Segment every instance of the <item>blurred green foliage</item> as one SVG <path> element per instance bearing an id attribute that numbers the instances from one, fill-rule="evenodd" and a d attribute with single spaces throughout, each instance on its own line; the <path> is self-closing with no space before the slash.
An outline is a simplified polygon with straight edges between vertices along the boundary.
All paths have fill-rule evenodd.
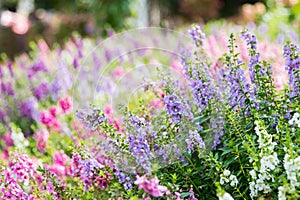
<path id="1" fill-rule="evenodd" d="M 128 27 L 125 19 L 131 15 L 130 3 L 135 2 L 128 0 L 68 0 L 64 1 L 56 0 L 35 0 L 35 4 L 36 8 L 43 8 L 47 10 L 52 9 L 59 11 L 70 14 L 81 13 L 92 14 L 95 24 L 95 34 L 101 34 L 102 36 L 106 36 L 109 30 L 112 29 L 119 31 L 123 29 Z"/>

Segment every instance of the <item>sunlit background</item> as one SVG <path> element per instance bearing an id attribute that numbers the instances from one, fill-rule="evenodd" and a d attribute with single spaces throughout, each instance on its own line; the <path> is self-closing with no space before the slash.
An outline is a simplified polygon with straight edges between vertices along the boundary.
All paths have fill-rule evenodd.
<path id="1" fill-rule="evenodd" d="M 28 52 L 30 49 L 30 41 L 36 41 L 43 38 L 50 47 L 57 43 L 62 45 L 66 39 L 75 32 L 85 37 L 104 37 L 112 33 L 130 29 L 151 26 L 155 26 L 166 27 L 174 29 L 179 29 L 193 23 L 224 23 L 224 21 L 244 25 L 254 22 L 257 24 L 268 23 L 268 26 L 274 28 L 274 34 L 280 31 L 278 19 L 282 23 L 288 21 L 294 25 L 299 30 L 299 22 L 300 4 L 298 0 L 264 0 L 260 1 L 254 0 L 152 0 L 68 0 L 64 1 L 56 0 L 4 0 L 0 2 L 1 21 L 0 36 L 0 50 L 2 57 L 6 55 L 11 58 L 23 52 Z"/>

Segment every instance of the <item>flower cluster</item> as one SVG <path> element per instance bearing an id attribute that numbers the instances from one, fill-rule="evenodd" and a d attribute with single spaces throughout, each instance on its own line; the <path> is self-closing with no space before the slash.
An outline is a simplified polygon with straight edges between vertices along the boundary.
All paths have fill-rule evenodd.
<path id="1" fill-rule="evenodd" d="M 250 196 L 253 197 L 257 197 L 260 191 L 261 191 L 266 194 L 270 192 L 271 190 L 270 184 L 267 184 L 271 181 L 274 182 L 274 175 L 270 172 L 274 171 L 277 166 L 280 162 L 279 160 L 276 152 L 274 152 L 274 149 L 277 144 L 277 143 L 272 141 L 272 135 L 268 134 L 264 127 L 262 125 L 259 121 L 255 121 L 255 131 L 258 136 L 258 141 L 260 152 L 261 160 L 260 158 L 259 164 L 260 162 L 260 166 L 259 168 L 255 168 L 249 172 L 253 181 L 252 180 L 249 184 L 251 192 Z"/>
<path id="2" fill-rule="evenodd" d="M 169 114 L 170 116 L 171 114 L 172 120 L 175 124 L 176 123 L 180 122 L 183 115 L 184 109 L 183 105 L 178 96 L 174 94 L 170 95 L 166 95 L 164 98 L 165 105 L 167 110 Z"/>
<path id="3" fill-rule="evenodd" d="M 73 176 L 75 177 L 79 177 L 83 184 L 86 191 L 89 191 L 90 187 L 95 186 L 93 187 L 99 188 L 103 190 L 108 187 L 108 183 L 111 179 L 111 175 L 106 171 L 104 170 L 104 166 L 99 163 L 95 158 L 83 159 L 82 158 L 77 152 L 75 152 L 72 159 L 72 168 Z"/>
<path id="4" fill-rule="evenodd" d="M 83 110 L 77 111 L 76 115 L 78 119 L 82 122 L 83 122 L 87 129 L 94 131 L 98 129 L 103 122 L 107 120 L 103 112 L 100 108 L 96 108 L 96 107 L 91 110 L 93 111 L 87 110 L 89 111 L 85 111 Z"/>
<path id="5" fill-rule="evenodd" d="M 192 152 L 196 147 L 196 149 L 198 148 L 202 149 L 205 148 L 205 144 L 203 140 L 198 132 L 198 131 L 195 130 L 195 131 L 190 130 L 188 136 L 189 137 L 185 140 L 187 144 L 187 148 L 188 152 Z"/>
<path id="6" fill-rule="evenodd" d="M 235 110 L 240 109 L 238 108 L 243 109 L 246 105 L 246 98 L 248 98 L 248 94 L 250 91 L 250 85 L 247 81 L 246 79 L 244 70 L 241 68 L 242 62 L 240 59 L 236 58 L 234 42 L 235 40 L 233 35 L 231 35 L 229 42 L 230 55 L 226 56 L 227 71 L 225 72 L 226 76 L 226 78 L 230 86 L 230 89 L 229 94 L 227 98 L 228 104 Z"/>
<path id="7" fill-rule="evenodd" d="M 300 183 L 297 181 L 299 177 L 300 173 L 300 156 L 297 157 L 293 159 L 290 158 L 290 155 L 286 154 L 284 158 L 284 167 L 286 171 L 288 179 L 289 179 L 291 187 L 290 191 L 294 191 L 296 187 L 300 186 Z"/>
<path id="8" fill-rule="evenodd" d="M 194 42 L 197 47 L 202 46 L 203 44 L 204 39 L 205 41 L 205 35 L 202 31 L 200 26 L 198 25 L 193 25 L 191 29 L 190 28 L 189 33 L 191 38 Z"/>
<path id="9" fill-rule="evenodd" d="M 129 145 L 128 149 L 132 154 L 135 158 L 138 165 L 142 168 L 145 173 L 149 173 L 151 171 L 152 167 L 150 160 L 153 156 L 150 150 L 150 146 L 149 145 L 146 136 L 147 136 L 146 127 L 147 129 L 147 124 L 144 118 L 140 118 L 134 115 L 132 115 L 130 121 L 131 121 L 131 125 L 135 128 L 136 133 L 128 135 L 127 141 Z"/>
<path id="10" fill-rule="evenodd" d="M 193 96 L 195 100 L 196 103 L 199 107 L 200 112 L 203 112 L 205 108 L 209 106 L 209 102 L 213 97 L 213 92 L 211 89 L 212 86 L 211 85 L 210 81 L 206 81 L 200 78 L 196 78 L 195 80 L 191 80 L 190 82 L 190 86 L 192 90 Z"/>
<path id="11" fill-rule="evenodd" d="M 286 69 L 288 73 L 289 79 L 289 84 L 290 88 L 292 91 L 290 95 L 292 98 L 298 95 L 299 95 L 300 89 L 300 84 L 299 86 L 300 78 L 300 59 L 299 54 L 300 50 L 299 49 L 296 45 L 291 43 L 287 43 L 284 47 L 283 51 L 284 49 L 283 55 L 286 61 Z"/>
<path id="12" fill-rule="evenodd" d="M 123 172 L 117 169 L 116 170 L 115 175 L 118 179 L 121 184 L 123 185 L 125 190 L 131 190 L 133 187 L 133 182 L 130 177 Z"/>
<path id="13" fill-rule="evenodd" d="M 237 186 L 238 182 L 237 177 L 235 175 L 229 174 L 232 173 L 228 170 L 223 170 L 225 171 L 221 174 L 220 183 L 222 185 L 226 184 L 230 182 L 230 186 L 234 187 Z"/>
<path id="14" fill-rule="evenodd" d="M 17 180 L 15 179 L 13 175 L 9 170 L 5 170 L 5 171 L 1 173 L 1 176 L 4 176 L 4 179 L 1 179 L 0 182 L 1 190 L 0 199 L 24 199 L 33 200 L 35 196 L 27 194 L 19 184 Z"/>

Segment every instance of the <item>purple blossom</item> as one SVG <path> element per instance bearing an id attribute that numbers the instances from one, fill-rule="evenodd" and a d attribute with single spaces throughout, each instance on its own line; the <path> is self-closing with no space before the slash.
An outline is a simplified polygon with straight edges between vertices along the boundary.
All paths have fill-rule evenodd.
<path id="1" fill-rule="evenodd" d="M 90 110 L 81 110 L 77 111 L 76 115 L 80 122 L 81 121 L 89 130 L 93 131 L 97 130 L 103 122 L 107 120 L 106 116 L 104 114 L 100 108 L 96 108 L 96 107 Z"/>
<path id="2" fill-rule="evenodd" d="M 35 88 L 34 87 L 34 92 L 33 92 L 35 97 L 39 100 L 41 100 L 41 99 L 46 97 L 49 93 L 49 91 L 48 84 L 46 83 L 41 83 L 40 85 Z"/>
<path id="3" fill-rule="evenodd" d="M 189 196 L 186 200 L 198 200 L 195 196 L 193 189 L 192 187 L 189 191 L 190 195 Z"/>
<path id="4" fill-rule="evenodd" d="M 10 75 L 13 79 L 14 76 L 13 69 L 12 68 L 13 62 L 9 61 L 7 63 L 8 70 L 9 68 Z"/>
<path id="5" fill-rule="evenodd" d="M 205 39 L 205 35 L 202 31 L 200 26 L 198 25 L 193 25 L 191 29 L 189 30 L 189 34 L 191 38 L 194 42 L 197 47 L 201 46 L 201 44 L 202 46 Z"/>
<path id="6" fill-rule="evenodd" d="M 220 144 L 220 139 L 222 135 L 223 137 L 224 133 L 224 126 L 223 128 L 224 119 L 221 117 L 212 117 L 210 120 L 210 125 L 212 129 L 214 138 L 213 141 L 213 149 L 216 149 L 217 145 Z"/>
<path id="7" fill-rule="evenodd" d="M 256 109 L 259 109 L 260 105 L 259 101 L 257 100 L 261 98 L 261 97 L 257 94 L 261 92 L 257 90 L 260 89 L 264 86 L 262 86 L 260 81 L 260 77 L 267 76 L 271 76 L 272 72 L 271 67 L 267 67 L 267 69 L 264 69 L 262 64 L 260 60 L 260 55 L 257 51 L 257 40 L 255 35 L 248 32 L 244 32 L 243 34 L 242 32 L 241 38 L 245 40 L 245 41 L 249 47 L 248 50 L 250 56 L 249 65 L 248 63 L 250 77 L 252 85 L 252 90 L 249 91 L 250 95 L 250 99 L 255 103 L 253 104 Z"/>
<path id="8" fill-rule="evenodd" d="M 6 124 L 6 115 L 4 111 L 0 109 L 0 119 L 3 124 Z"/>
<path id="9" fill-rule="evenodd" d="M 150 160 L 150 159 L 152 156 L 149 145 L 147 141 L 145 138 L 139 137 L 140 138 L 130 136 L 129 138 L 128 136 L 129 148 L 129 149 L 134 156 L 136 157 L 136 161 L 143 169 L 145 173 L 149 173 L 151 170 L 152 166 Z"/>
<path id="10" fill-rule="evenodd" d="M 44 63 L 42 62 L 44 61 L 40 61 L 36 63 L 31 66 L 32 67 L 27 70 L 27 74 L 28 78 L 32 78 L 33 76 L 39 72 L 47 72 L 47 69 Z"/>
<path id="11" fill-rule="evenodd" d="M 231 65 L 228 67 L 228 71 L 226 77 L 230 85 L 230 93 L 227 98 L 228 104 L 236 110 L 239 106 L 239 108 L 244 108 L 245 106 L 246 95 L 250 92 L 250 85 L 247 81 L 244 72 L 240 67 L 240 66 L 235 67 Z"/>
<path id="12" fill-rule="evenodd" d="M 50 90 L 51 96 L 53 100 L 57 100 L 58 98 L 59 91 L 62 89 L 60 82 L 58 78 L 56 78 L 50 85 Z"/>
<path id="13" fill-rule="evenodd" d="M 184 109 L 183 105 L 179 98 L 174 94 L 170 95 L 168 95 L 164 97 L 165 106 L 169 114 L 170 115 L 172 116 L 172 120 L 174 123 L 178 123 L 180 122 L 183 115 Z"/>
<path id="14" fill-rule="evenodd" d="M 22 117 L 26 117 L 26 116 L 36 120 L 40 119 L 39 118 L 38 102 L 37 102 L 36 98 L 32 97 L 33 98 L 28 98 L 28 99 L 21 103 L 21 107 L 20 112 L 21 110 L 21 115 Z"/>
<path id="15" fill-rule="evenodd" d="M 131 190 L 133 187 L 133 182 L 130 177 L 123 172 L 118 169 L 116 169 L 115 175 L 116 175 L 120 183 L 123 184 L 125 190 Z"/>
<path id="16" fill-rule="evenodd" d="M 291 99 L 292 98 L 299 95 L 300 89 L 300 62 L 299 51 L 298 47 L 294 44 L 288 44 L 284 46 L 284 50 L 283 55 L 286 61 L 286 69 L 288 73 L 289 79 L 289 86 L 292 91 L 290 95 Z"/>
<path id="17" fill-rule="evenodd" d="M 211 95 L 210 91 L 208 87 L 209 87 L 209 83 L 207 82 L 205 82 L 200 79 L 196 80 L 192 80 L 190 83 L 190 85 L 192 89 L 192 93 L 195 100 L 198 106 L 200 107 L 201 111 L 203 111 L 209 104 L 209 100 L 211 99 Z"/>
<path id="18" fill-rule="evenodd" d="M 6 83 L 2 82 L 1 85 L 1 92 L 9 96 L 14 96 L 15 92 L 14 94 L 14 90 L 13 87 L 12 82 L 8 82 Z"/>
<path id="19" fill-rule="evenodd" d="M 136 129 L 139 129 L 147 125 L 147 123 L 145 119 L 144 118 L 140 118 L 135 115 L 132 115 L 130 119 L 130 122 L 132 126 Z"/>
<path id="20" fill-rule="evenodd" d="M 187 144 L 187 148 L 188 152 L 192 152 L 196 147 L 197 149 L 197 147 L 202 149 L 205 148 L 205 144 L 203 140 L 198 132 L 199 131 L 191 131 L 190 129 L 188 136 L 189 137 L 185 140 Z"/>
<path id="21" fill-rule="evenodd" d="M 73 65 L 74 69 L 77 69 L 79 66 L 79 61 L 77 57 L 76 56 L 73 60 Z"/>
<path id="22" fill-rule="evenodd" d="M 73 152 L 72 163 L 72 175 L 75 177 L 79 177 L 82 182 L 84 185 L 85 190 L 87 191 L 91 188 L 90 187 L 94 185 L 103 189 L 107 186 L 108 186 L 106 182 L 105 181 L 104 177 L 99 177 L 99 171 L 104 169 L 104 166 L 99 163 L 96 159 L 92 158 L 86 159 L 84 160 L 77 152 Z M 109 178 L 109 174 L 105 174 L 108 175 L 106 178 L 110 179 Z"/>
<path id="23" fill-rule="evenodd" d="M 245 41 L 247 45 L 249 45 L 251 49 L 256 50 L 257 48 L 257 40 L 255 35 L 250 33 L 251 32 L 245 31 L 247 32 L 244 32 L 241 34 L 241 38 Z"/>
<path id="24" fill-rule="evenodd" d="M 181 47 L 180 56 L 180 62 L 183 67 L 185 77 L 188 79 L 190 78 L 189 69 L 189 60 L 191 57 L 191 53 L 188 49 L 182 48 Z"/>

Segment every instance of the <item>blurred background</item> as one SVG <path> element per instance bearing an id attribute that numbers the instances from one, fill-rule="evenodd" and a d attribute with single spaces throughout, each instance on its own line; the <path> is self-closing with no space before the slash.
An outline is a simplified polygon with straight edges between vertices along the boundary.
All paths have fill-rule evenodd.
<path id="1" fill-rule="evenodd" d="M 63 45 L 65 41 L 70 39 L 70 37 L 74 32 L 84 37 L 104 38 L 116 32 L 120 32 L 125 30 L 150 26 L 156 26 L 177 29 L 184 28 L 192 23 L 208 24 L 221 23 L 229 23 L 244 25 L 255 23 L 256 25 L 263 24 L 268 24 L 268 30 L 271 39 L 283 29 L 278 28 L 283 24 L 288 23 L 295 27 L 296 31 L 300 33 L 299 27 L 300 15 L 300 0 L 191 0 L 63 0 L 0 0 L 0 49 L 1 59 L 9 58 L 12 59 L 17 55 L 21 53 L 30 51 L 30 47 L 31 41 L 45 40 L 49 47 L 56 45 Z"/>

